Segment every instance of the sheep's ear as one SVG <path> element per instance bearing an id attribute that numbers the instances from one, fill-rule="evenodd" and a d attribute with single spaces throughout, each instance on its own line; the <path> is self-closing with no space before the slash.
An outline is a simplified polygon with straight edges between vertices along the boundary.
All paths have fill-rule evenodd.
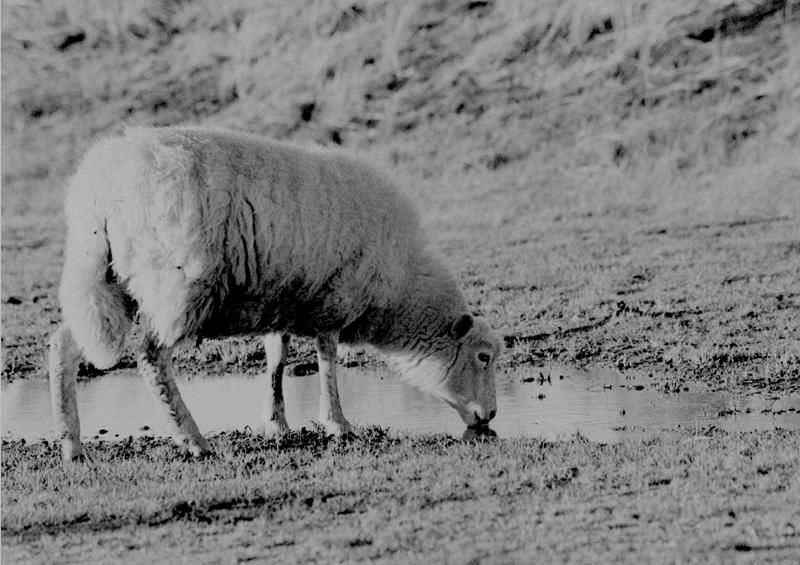
<path id="1" fill-rule="evenodd" d="M 459 340 L 465 336 L 473 326 L 473 317 L 469 314 L 462 314 L 452 323 L 450 330 L 450 334 L 454 339 Z"/>

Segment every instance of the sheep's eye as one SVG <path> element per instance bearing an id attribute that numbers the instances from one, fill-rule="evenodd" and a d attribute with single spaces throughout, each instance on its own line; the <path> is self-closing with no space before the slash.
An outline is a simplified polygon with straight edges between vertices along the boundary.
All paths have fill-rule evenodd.
<path id="1" fill-rule="evenodd" d="M 480 362 L 484 364 L 488 364 L 490 362 L 491 358 L 491 356 L 487 353 L 485 353 L 481 352 L 483 353 L 478 353 L 477 357 Z"/>

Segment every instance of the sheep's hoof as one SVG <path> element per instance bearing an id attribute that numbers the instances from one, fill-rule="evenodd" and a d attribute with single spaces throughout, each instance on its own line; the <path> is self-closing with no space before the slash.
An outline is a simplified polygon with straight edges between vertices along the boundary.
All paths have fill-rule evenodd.
<path id="1" fill-rule="evenodd" d="M 282 435 L 288 432 L 290 428 L 285 420 L 270 420 L 262 423 L 262 428 L 264 436 L 269 437 L 274 437 Z"/>
<path id="2" fill-rule="evenodd" d="M 84 461 L 86 457 L 81 444 L 79 441 L 74 441 L 66 439 L 61 441 L 61 447 L 62 459 L 65 463 L 78 462 Z"/>
<path id="3" fill-rule="evenodd" d="M 197 458 L 205 458 L 210 457 L 214 455 L 214 453 L 210 446 L 208 442 L 204 437 L 199 440 L 191 442 L 187 442 L 187 446 L 189 453 L 193 456 Z"/>
<path id="4" fill-rule="evenodd" d="M 327 435 L 330 435 L 344 437 L 350 437 L 354 436 L 353 428 L 350 423 L 345 420 L 338 421 L 330 420 L 320 422 L 324 429 Z"/>

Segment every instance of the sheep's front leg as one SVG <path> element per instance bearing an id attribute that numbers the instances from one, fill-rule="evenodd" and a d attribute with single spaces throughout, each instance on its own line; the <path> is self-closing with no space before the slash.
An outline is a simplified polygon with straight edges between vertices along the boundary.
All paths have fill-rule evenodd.
<path id="1" fill-rule="evenodd" d="M 265 435 L 272 436 L 284 433 L 289 430 L 285 414 L 285 407 L 282 384 L 283 374 L 285 363 L 288 353 L 290 338 L 289 334 L 272 333 L 265 336 L 263 340 L 267 361 L 268 383 L 261 420 Z"/>
<path id="2" fill-rule="evenodd" d="M 62 457 L 65 462 L 83 458 L 83 451 L 80 440 L 80 426 L 76 393 L 76 378 L 81 357 L 81 353 L 68 326 L 62 324 L 51 338 L 49 354 L 49 373 L 51 400 L 54 427 L 57 439 L 61 442 Z"/>
<path id="3" fill-rule="evenodd" d="M 320 384 L 319 420 L 328 434 L 339 435 L 352 433 L 352 428 L 345 418 L 342 411 L 339 398 L 336 371 L 338 333 L 325 333 L 317 336 L 317 348 Z"/>
<path id="4" fill-rule="evenodd" d="M 139 372 L 162 407 L 169 421 L 173 427 L 176 439 L 184 441 L 188 446 L 189 450 L 196 456 L 212 452 L 208 442 L 200 432 L 192 416 L 183 401 L 172 374 L 172 348 L 159 347 L 151 336 L 146 336 L 143 342 L 138 357 Z"/>

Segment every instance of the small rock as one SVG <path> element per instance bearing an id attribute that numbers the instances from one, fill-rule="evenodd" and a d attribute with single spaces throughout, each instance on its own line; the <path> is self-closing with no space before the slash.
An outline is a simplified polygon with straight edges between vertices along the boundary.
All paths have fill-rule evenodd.
<path id="1" fill-rule="evenodd" d="M 4 301 L 8 304 L 17 305 L 22 303 L 22 300 L 18 297 L 14 296 L 10 296 Z"/>
<path id="2" fill-rule="evenodd" d="M 102 428 L 98 430 L 98 434 L 103 435 L 109 432 L 108 431 L 108 430 Z"/>

